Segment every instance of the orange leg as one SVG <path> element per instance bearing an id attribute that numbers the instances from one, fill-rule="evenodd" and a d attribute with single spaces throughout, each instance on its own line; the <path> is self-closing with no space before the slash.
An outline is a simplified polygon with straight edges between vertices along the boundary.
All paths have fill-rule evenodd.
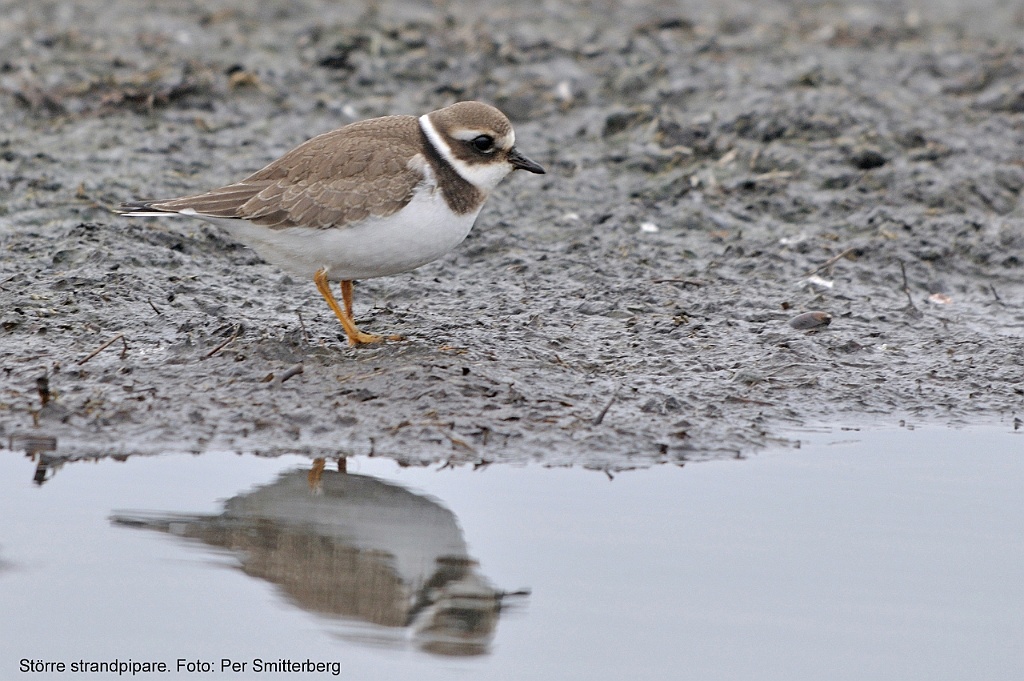
<path id="1" fill-rule="evenodd" d="M 354 282 L 350 280 L 342 280 L 340 284 L 342 294 L 344 309 L 350 320 L 354 321 L 352 310 Z M 384 338 L 391 341 L 400 341 L 405 339 L 401 336 L 397 335 L 389 335 Z"/>
<path id="2" fill-rule="evenodd" d="M 349 314 L 342 310 L 331 292 L 325 269 L 321 269 L 314 276 L 314 281 L 319 291 L 342 325 L 347 337 L 350 346 L 356 346 L 362 344 L 383 342 L 383 337 L 364 333 L 358 330 L 351 316 L 351 282 L 343 282 L 342 286 L 343 298 L 345 293 L 345 283 L 347 283 L 349 295 L 346 304 Z"/>
<path id="3" fill-rule="evenodd" d="M 312 492 L 317 493 L 322 490 L 322 485 L 321 481 L 325 466 L 325 458 L 315 458 L 312 468 L 308 472 L 307 476 L 309 487 Z"/>
<path id="4" fill-rule="evenodd" d="M 353 282 L 350 280 L 345 280 L 340 282 L 340 284 L 343 300 L 344 309 L 347 315 L 351 319 L 353 319 L 352 302 L 353 304 Z"/>

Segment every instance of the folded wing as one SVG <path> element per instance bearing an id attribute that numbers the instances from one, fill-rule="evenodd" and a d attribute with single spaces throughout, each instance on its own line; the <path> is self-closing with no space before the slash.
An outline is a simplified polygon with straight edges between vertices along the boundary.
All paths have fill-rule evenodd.
<path id="1" fill-rule="evenodd" d="M 396 212 L 409 203 L 418 186 L 424 181 L 423 164 L 409 161 L 417 156 L 418 122 L 413 116 L 392 116 L 354 124 L 313 138 L 252 175 L 236 183 L 196 195 L 164 200 L 134 202 L 121 204 L 127 215 L 142 216 L 175 213 L 203 217 L 244 219 L 276 230 L 296 226 L 327 228 L 356 223 L 368 217 L 385 217 Z"/>

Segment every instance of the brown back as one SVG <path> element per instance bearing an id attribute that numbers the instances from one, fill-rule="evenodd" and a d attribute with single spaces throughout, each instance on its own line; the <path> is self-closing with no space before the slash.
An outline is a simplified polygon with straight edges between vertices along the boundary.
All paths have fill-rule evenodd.
<path id="1" fill-rule="evenodd" d="M 412 116 L 388 116 L 355 123 L 310 139 L 259 171 L 239 182 L 198 195 L 144 203 L 140 207 L 177 212 L 188 208 L 207 216 L 248 219 L 255 223 L 279 229 L 298 225 L 323 228 L 346 225 L 371 217 L 385 217 L 396 212 L 409 203 L 417 186 L 423 179 L 422 173 L 407 164 L 419 151 L 420 132 L 417 119 Z"/>

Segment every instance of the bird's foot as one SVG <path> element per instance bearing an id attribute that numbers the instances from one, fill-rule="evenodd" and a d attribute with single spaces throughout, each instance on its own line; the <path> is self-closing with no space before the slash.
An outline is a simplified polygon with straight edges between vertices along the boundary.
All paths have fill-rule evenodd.
<path id="1" fill-rule="evenodd" d="M 346 329 L 349 345 L 355 347 L 365 344 L 374 344 L 381 343 L 385 341 L 400 341 L 405 340 L 403 336 L 393 334 L 384 336 L 369 334 L 356 330 L 355 334 L 348 334 Z"/>
<path id="2" fill-rule="evenodd" d="M 386 339 L 382 336 L 372 334 L 368 334 L 357 330 L 354 334 L 349 334 L 347 328 L 346 330 L 349 345 L 355 347 L 366 344 L 375 344 L 384 342 Z"/>

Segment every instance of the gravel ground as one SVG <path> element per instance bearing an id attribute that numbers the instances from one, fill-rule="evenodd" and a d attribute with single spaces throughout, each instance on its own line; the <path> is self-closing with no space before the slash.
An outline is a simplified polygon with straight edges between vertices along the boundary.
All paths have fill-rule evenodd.
<path id="1" fill-rule="evenodd" d="M 41 448 L 32 438 L 56 438 L 61 457 L 211 450 L 382 455 L 413 464 L 536 460 L 609 469 L 751 453 L 804 428 L 1019 422 L 1024 400 L 1024 9 L 996 0 L 961 11 L 954 2 L 760 3 L 482 2 L 361 3 L 215 1 L 74 3 L 41 1 L 0 4 L 0 434 L 12 448 Z M 465 98 L 489 101 L 513 118 L 521 150 L 548 168 L 546 177 L 518 173 L 497 190 L 465 243 L 446 258 L 408 274 L 358 283 L 355 314 L 365 331 L 406 336 L 382 347 L 351 349 L 311 281 L 295 281 L 198 221 L 131 220 L 109 212 L 122 201 L 197 192 L 238 179 L 315 134 L 373 115 L 425 112 Z M 795 329 L 789 322 L 807 311 L 830 314 L 832 324 Z"/>

